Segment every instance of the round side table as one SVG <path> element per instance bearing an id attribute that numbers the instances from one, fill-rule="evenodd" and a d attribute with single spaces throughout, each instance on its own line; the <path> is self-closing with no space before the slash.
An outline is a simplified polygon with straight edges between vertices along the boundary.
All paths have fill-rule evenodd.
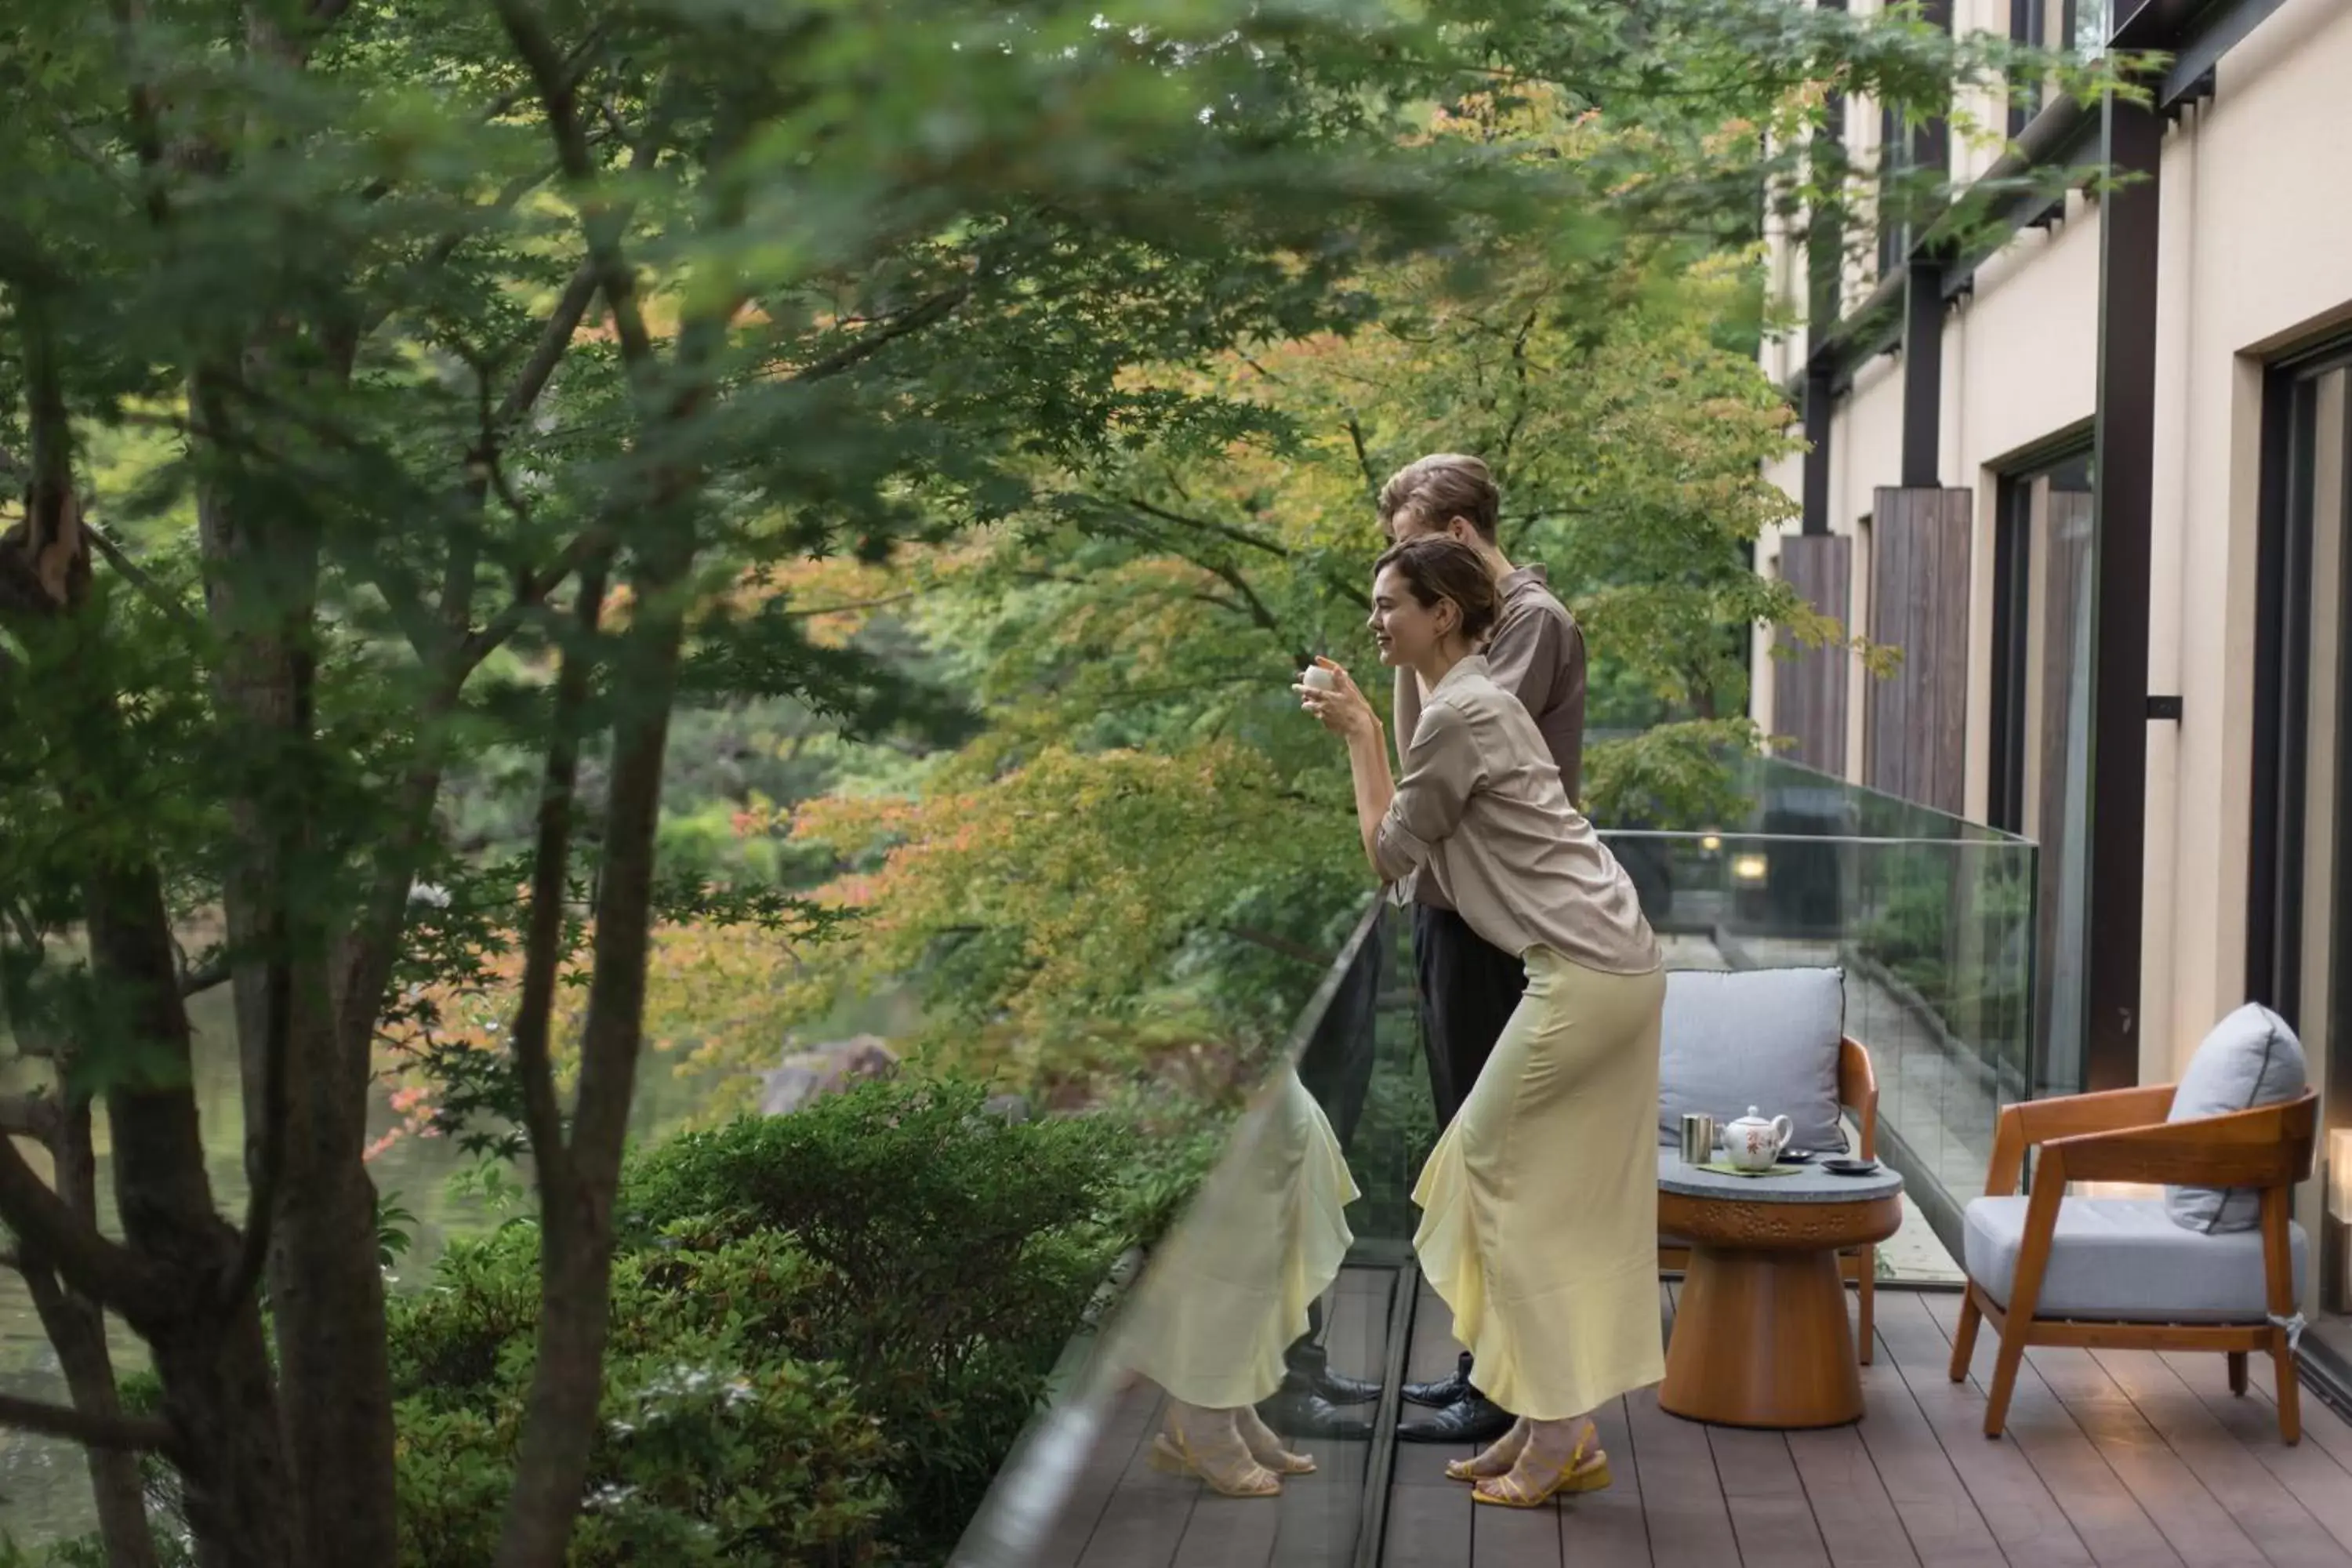
<path id="1" fill-rule="evenodd" d="M 1673 1415 L 1719 1425 L 1780 1429 L 1831 1426 L 1855 1421 L 1864 1412 L 1854 1342 L 1836 1260 L 1839 1250 L 1886 1240 L 1900 1226 L 1902 1178 L 1887 1167 L 1869 1176 L 1840 1177 L 1810 1167 L 1795 1174 L 1748 1178 L 1725 1175 L 1688 1166 L 1673 1149 L 1660 1151 L 1658 1232 L 1688 1242 L 1692 1256 L 1675 1314 L 1658 1403 Z"/>

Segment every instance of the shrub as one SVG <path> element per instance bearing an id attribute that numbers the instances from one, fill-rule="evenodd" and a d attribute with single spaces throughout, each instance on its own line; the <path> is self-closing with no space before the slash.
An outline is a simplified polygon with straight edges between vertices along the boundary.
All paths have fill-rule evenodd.
<path id="1" fill-rule="evenodd" d="M 682 1135 L 638 1159 L 625 1185 L 621 1213 L 654 1285 L 698 1268 L 703 1248 L 732 1249 L 756 1237 L 790 1235 L 795 1258 L 772 1258 L 770 1284 L 738 1295 L 698 1281 L 694 1296 L 733 1300 L 742 1333 L 842 1367 L 891 1443 L 902 1541 L 928 1547 L 953 1541 L 1029 1417 L 1090 1295 L 1121 1247 L 1131 1209 L 1122 1171 L 1139 1145 L 1124 1128 L 1097 1117 L 1009 1123 L 982 1110 L 983 1090 L 965 1084 L 903 1082 L 866 1084 L 783 1118 L 745 1119 L 713 1131 Z"/>
<path id="2" fill-rule="evenodd" d="M 876 1562 L 896 1504 L 887 1479 L 891 1448 L 848 1379 L 832 1367 L 794 1357 L 779 1336 L 760 1330 L 809 1278 L 782 1238 L 765 1235 L 715 1247 L 686 1262 L 634 1253 L 616 1258 L 600 1437 L 571 1562 L 580 1568 L 631 1563 L 840 1565 Z M 486 1240 L 454 1247 L 433 1291 L 395 1302 L 393 1327 L 403 1561 L 418 1568 L 456 1568 L 490 1560 L 509 1482 L 535 1349 L 538 1239 L 534 1227 L 518 1224 Z"/>

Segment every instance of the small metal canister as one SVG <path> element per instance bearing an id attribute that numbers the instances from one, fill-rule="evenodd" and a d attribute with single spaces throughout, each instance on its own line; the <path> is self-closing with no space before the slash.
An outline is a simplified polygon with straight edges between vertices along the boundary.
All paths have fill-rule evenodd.
<path id="1" fill-rule="evenodd" d="M 1717 1132 L 1717 1123 L 1713 1117 L 1703 1113 L 1684 1113 L 1680 1119 L 1680 1155 L 1685 1163 L 1695 1166 L 1706 1164 L 1714 1159 Z"/>

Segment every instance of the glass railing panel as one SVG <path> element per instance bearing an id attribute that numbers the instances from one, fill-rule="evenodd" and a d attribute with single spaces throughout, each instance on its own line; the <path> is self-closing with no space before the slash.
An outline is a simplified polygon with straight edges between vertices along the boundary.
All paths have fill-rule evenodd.
<path id="1" fill-rule="evenodd" d="M 1279 1568 L 1340 1568 L 1382 1530 L 1390 1452 L 1375 1434 L 1394 1430 L 1409 1346 L 1419 1344 L 1419 1376 L 1442 1372 L 1450 1325 L 1412 1272 L 1412 1185 L 1438 1134 L 1418 1022 L 1409 910 L 1373 906 L 1309 1003 L 1195 1201 L 1065 1359 L 1050 1405 L 1033 1426 L 954 1558 L 975 1568 L 1087 1568 L 1158 1553 L 1196 1526 Z M 2058 1089 L 2031 1048 L 2034 847 L 1797 773 L 1775 772 L 1756 817 L 1790 831 L 1609 832 L 1602 835 L 1633 879 L 1672 970 L 1835 965 L 1844 972 L 1845 1032 L 1868 1047 L 1877 1070 L 1880 1154 L 1904 1171 L 1916 1213 L 1882 1256 L 1902 1279 L 1906 1241 L 1924 1269 L 1958 1246 L 1958 1209 L 1981 1184 L 1999 1106 Z M 1196 1409 L 1252 1404 L 1318 1466 L 1270 1499 L 1215 1498 L 1171 1446 L 1175 1399 Z M 1335 1393 L 1360 1380 L 1370 1394 L 1299 1427 L 1301 1368 L 1328 1367 Z M 1923 830 L 1874 837 L 1794 829 L 1865 821 Z M 1214 1453 L 1192 1452 L 1192 1468 L 1215 1464 Z"/>
<path id="2" fill-rule="evenodd" d="M 950 1561 L 972 1568 L 1084 1568 L 1163 1560 L 1195 1524 L 1249 1560 L 1297 1568 L 1349 1568 L 1377 1513 L 1386 1470 L 1375 1485 L 1375 1432 L 1393 1423 L 1400 1352 L 1402 1147 L 1429 1113 L 1396 1100 L 1397 1065 L 1418 1046 L 1394 914 L 1373 903 L 1298 1020 L 1286 1047 L 1236 1122 L 1223 1155 L 1181 1218 L 1133 1275 L 1112 1282 L 1117 1295 L 1098 1326 L 1075 1340 L 1055 1376 L 1054 1395 L 1007 1463 Z M 1212 1480 L 1244 1481 L 1245 1409 L 1274 1426 L 1286 1450 L 1313 1457 L 1314 1473 L 1284 1477 L 1278 1497 L 1218 1497 Z"/>
<path id="3" fill-rule="evenodd" d="M 1845 1032 L 1869 1048 L 1877 1077 L 1882 1151 L 1906 1173 L 1918 1203 L 1948 1247 L 1957 1247 L 1958 1208 L 1981 1191 L 1994 1121 L 2001 1104 L 2077 1089 L 2071 1066 L 2037 1060 L 2032 1042 L 2035 847 L 2006 836 L 1879 837 L 1778 833 L 1604 833 L 1634 881 L 1672 968 L 1752 969 L 1834 965 L 1844 972 Z"/>

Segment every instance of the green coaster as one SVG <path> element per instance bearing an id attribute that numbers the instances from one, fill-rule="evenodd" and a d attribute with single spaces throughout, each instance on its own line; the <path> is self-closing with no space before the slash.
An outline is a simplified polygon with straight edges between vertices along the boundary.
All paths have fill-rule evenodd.
<path id="1" fill-rule="evenodd" d="M 1714 1173 L 1748 1178 L 1799 1174 L 1805 1167 L 1798 1165 L 1780 1163 L 1760 1171 L 1741 1169 L 1724 1162 L 1713 1162 L 1699 1165 L 1699 1169 Z"/>

